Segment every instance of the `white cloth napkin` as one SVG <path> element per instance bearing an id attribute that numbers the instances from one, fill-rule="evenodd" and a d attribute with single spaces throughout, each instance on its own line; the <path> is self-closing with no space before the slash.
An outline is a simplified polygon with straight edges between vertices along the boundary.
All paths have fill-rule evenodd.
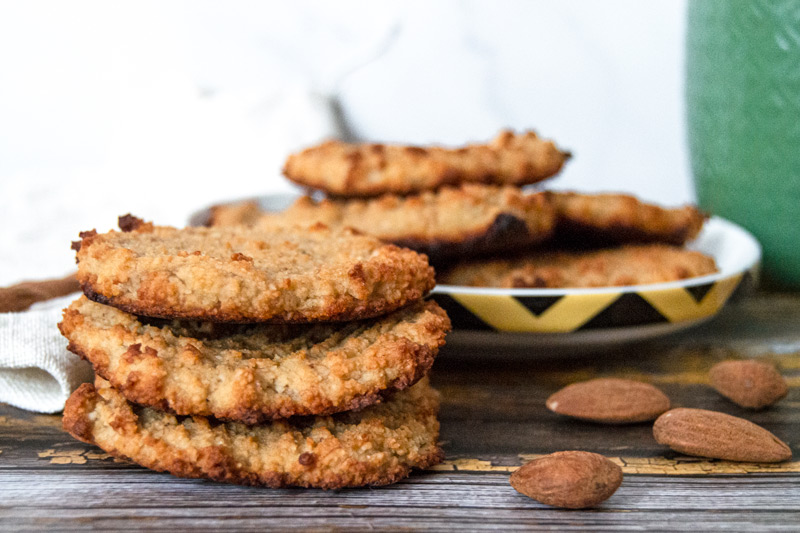
<path id="1" fill-rule="evenodd" d="M 56 326 L 61 319 L 62 311 L 78 294 L 67 296 L 35 304 L 26 312 L 0 313 L 0 401 L 26 410 L 48 413 L 61 411 L 71 392 L 81 384 L 94 378 L 91 366 L 77 356 L 67 351 L 67 342 Z"/>

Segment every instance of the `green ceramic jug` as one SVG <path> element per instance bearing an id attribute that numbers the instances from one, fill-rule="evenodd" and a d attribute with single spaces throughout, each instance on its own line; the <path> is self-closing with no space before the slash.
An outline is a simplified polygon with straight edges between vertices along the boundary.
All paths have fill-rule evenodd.
<path id="1" fill-rule="evenodd" d="M 727 218 L 750 230 L 763 245 L 762 274 L 767 282 L 785 288 L 800 289 L 800 1 L 734 0 L 690 0 L 688 11 L 686 92 L 689 144 L 695 188 L 700 206 L 712 214 Z"/>

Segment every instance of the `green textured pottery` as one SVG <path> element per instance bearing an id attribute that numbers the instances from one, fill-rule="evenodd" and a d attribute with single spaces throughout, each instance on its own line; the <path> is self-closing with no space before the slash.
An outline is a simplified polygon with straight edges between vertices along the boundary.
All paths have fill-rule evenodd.
<path id="1" fill-rule="evenodd" d="M 763 246 L 763 276 L 768 283 L 785 288 L 800 289 L 800 1 L 718 0 L 691 0 L 688 8 L 686 88 L 689 142 L 694 183 L 700 206 L 707 211 L 738 223 L 753 233 Z"/>

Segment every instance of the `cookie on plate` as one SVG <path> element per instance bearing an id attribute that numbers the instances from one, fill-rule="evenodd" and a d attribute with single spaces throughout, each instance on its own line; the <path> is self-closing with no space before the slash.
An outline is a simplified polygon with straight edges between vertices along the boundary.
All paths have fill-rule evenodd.
<path id="1" fill-rule="evenodd" d="M 183 415 L 202 415 L 240 421 L 250 424 L 297 415 L 320 415 L 361 408 L 374 403 L 389 393 L 410 387 L 428 372 L 450 326 L 447 315 L 434 301 L 418 301 L 388 315 L 356 322 L 303 325 L 267 324 L 242 325 L 144 319 L 81 297 L 67 308 L 59 328 L 69 342 L 69 349 L 91 362 L 96 373 L 106 379 L 130 401 Z"/>
<path id="2" fill-rule="evenodd" d="M 111 231 L 107 233 L 84 232 L 74 246 L 77 250 L 78 280 L 88 298 L 139 315 L 168 318 L 186 318 L 224 322 L 299 322 L 355 320 L 385 314 L 423 297 L 434 286 L 434 273 L 425 256 L 349 230 L 333 231 L 323 225 L 262 231 L 239 228 L 185 228 L 157 227 L 127 215 L 119 220 L 122 232 Z"/>
<path id="3" fill-rule="evenodd" d="M 365 197 L 391 193 L 404 195 L 449 185 L 471 182 L 521 185 L 535 183 L 558 173 L 570 155 L 558 149 L 552 141 L 542 139 L 531 131 L 518 134 L 505 130 L 488 144 L 475 144 L 453 149 L 436 146 L 430 147 L 374 144 L 355 144 L 338 141 L 329 141 L 289 156 L 284 168 L 286 178 L 306 187 L 322 190 L 331 195 L 350 197 Z"/>
<path id="4" fill-rule="evenodd" d="M 649 245 L 629 245 L 618 248 L 584 252 L 538 251 L 527 256 L 510 259 L 498 259 L 459 264 L 444 274 L 439 281 L 446 284 L 468 286 L 512 288 L 579 288 L 638 285 L 674 281 L 711 274 L 717 271 L 714 259 L 699 252 L 668 245 L 653 244 Z"/>
<path id="5" fill-rule="evenodd" d="M 216 227 L 220 227 L 240 225 L 251 227 L 265 216 L 270 214 L 270 212 L 262 210 L 257 199 L 253 199 L 229 203 L 214 205 L 207 210 L 194 217 L 190 220 L 190 225 L 197 226 Z"/>
<path id="6" fill-rule="evenodd" d="M 515 187 L 477 184 L 466 184 L 459 187 L 448 187 L 411 196 L 386 195 L 373 199 L 334 199 L 316 200 L 306 196 L 299 199 L 287 209 L 278 213 L 261 212 L 256 204 L 249 202 L 212 208 L 210 224 L 214 226 L 241 224 L 265 230 L 319 222 L 333 228 L 350 227 L 388 242 L 407 247 L 428 255 L 435 262 L 455 257 L 471 256 L 504 251 L 543 241 L 551 236 L 555 221 L 554 208 L 542 192 L 526 193 Z"/>
<path id="7" fill-rule="evenodd" d="M 556 235 L 554 240 L 559 246 L 592 247 L 632 243 L 660 243 L 680 245 L 697 237 L 707 217 L 694 206 L 686 206 L 675 208 L 666 208 L 643 202 L 632 195 L 616 194 L 581 194 L 573 192 L 560 192 L 548 191 L 547 193 L 556 210 Z"/>
<path id="8" fill-rule="evenodd" d="M 223 423 L 204 417 L 181 417 L 129 403 L 101 377 L 94 384 L 84 384 L 73 393 L 65 406 L 63 422 L 64 429 L 83 442 L 96 445 L 112 455 L 129 459 L 149 469 L 169 472 L 180 477 L 203 478 L 223 482 L 274 487 L 296 486 L 332 489 L 393 483 L 407 476 L 413 468 L 426 468 L 441 461 L 442 452 L 437 443 L 439 427 L 437 419 L 438 396 L 424 380 L 384 402 L 359 411 L 324 417 L 302 417 L 255 426 L 232 422 Z"/>

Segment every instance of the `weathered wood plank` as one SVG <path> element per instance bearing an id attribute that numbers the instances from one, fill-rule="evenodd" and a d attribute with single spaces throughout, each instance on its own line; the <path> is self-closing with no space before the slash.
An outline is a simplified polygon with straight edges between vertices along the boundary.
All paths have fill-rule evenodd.
<path id="1" fill-rule="evenodd" d="M 481 528 L 490 526 L 506 529 L 514 525 L 580 525 L 594 529 L 634 528 L 668 519 L 671 529 L 715 530 L 726 524 L 750 524 L 751 530 L 790 529 L 800 511 L 800 486 L 792 477 L 778 476 L 747 478 L 655 478 L 642 476 L 626 479 L 619 491 L 596 510 L 575 512 L 552 509 L 517 494 L 507 483 L 507 476 L 496 474 L 483 475 L 451 474 L 415 476 L 403 483 L 378 489 L 329 492 L 314 490 L 266 490 L 179 479 L 144 471 L 126 473 L 93 471 L 89 472 L 41 474 L 35 483 L 24 484 L 5 474 L 0 484 L 3 501 L 0 514 L 4 524 L 11 520 L 22 529 L 48 526 L 67 529 L 90 525 L 95 528 L 145 528 L 151 526 L 198 529 L 265 527 L 285 528 L 332 527 L 351 528 L 412 527 L 419 528 L 456 527 Z"/>
<path id="2" fill-rule="evenodd" d="M 780 531 L 797 532 L 796 516 L 789 513 L 772 513 L 763 515 L 741 512 L 724 513 L 703 511 L 682 513 L 676 520 L 676 513 L 650 513 L 646 516 L 617 513 L 556 511 L 509 518 L 490 512 L 478 515 L 464 514 L 448 517 L 435 517 L 428 520 L 415 517 L 378 515 L 345 517 L 333 515 L 315 517 L 300 515 L 287 520 L 267 515 L 236 517 L 208 517 L 148 515 L 102 517 L 93 515 L 60 517 L 53 513 L 30 517 L 13 517 L 14 527 L 10 529 L 0 524 L 0 530 L 15 531 L 39 531 L 46 529 L 69 531 L 90 529 L 104 531 L 131 530 L 135 531 L 166 530 L 218 531 L 223 530 L 246 531 L 389 531 L 405 530 L 414 531 L 597 531 L 633 531 L 650 530 L 673 531 L 744 531 L 753 532 Z"/>
<path id="3" fill-rule="evenodd" d="M 221 484 L 200 480 L 181 479 L 144 470 L 126 472 L 96 470 L 89 472 L 21 472 L 5 473 L 0 481 L 4 507 L 25 508 L 47 507 L 82 510 L 87 505 L 124 509 L 175 507 L 222 508 L 214 513 L 237 512 L 228 508 L 233 504 L 242 507 L 334 507 L 342 505 L 420 509 L 470 508 L 505 509 L 550 509 L 514 492 L 509 484 L 507 475 L 495 473 L 476 475 L 472 473 L 418 474 L 393 486 L 335 491 L 292 489 L 265 489 Z M 753 511 L 775 510 L 800 511 L 800 485 L 793 475 L 756 475 L 747 477 L 739 476 L 670 477 L 634 476 L 625 479 L 621 489 L 598 510 L 665 510 L 674 508 L 702 510 L 711 506 L 718 510 L 736 510 L 744 507 Z M 680 494 L 680 498 L 669 500 L 661 496 Z"/>

